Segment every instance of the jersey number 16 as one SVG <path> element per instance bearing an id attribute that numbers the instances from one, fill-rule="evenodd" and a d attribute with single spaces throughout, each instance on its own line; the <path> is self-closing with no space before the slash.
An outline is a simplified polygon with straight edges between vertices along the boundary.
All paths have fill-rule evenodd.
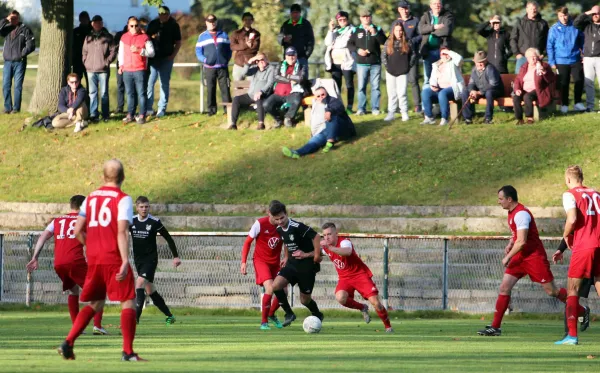
<path id="1" fill-rule="evenodd" d="M 110 224 L 112 216 L 111 215 L 111 211 L 108 205 L 112 199 L 106 198 L 102 201 L 103 202 L 97 215 L 97 202 L 98 198 L 94 198 L 89 201 L 89 206 L 91 210 L 90 216 L 89 227 L 97 227 L 99 223 L 101 227 L 106 227 Z"/>

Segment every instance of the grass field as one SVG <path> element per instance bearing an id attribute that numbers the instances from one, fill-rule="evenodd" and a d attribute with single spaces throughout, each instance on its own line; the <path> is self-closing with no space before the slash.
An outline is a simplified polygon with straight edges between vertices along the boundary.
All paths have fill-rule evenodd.
<path id="1" fill-rule="evenodd" d="M 259 316 L 256 311 L 234 312 L 220 316 L 198 310 L 191 315 L 175 311 L 178 323 L 165 327 L 163 315 L 146 311 L 138 328 L 134 348 L 148 363 L 120 363 L 121 340 L 118 329 L 119 315 L 114 311 L 105 313 L 104 324 L 112 336 L 92 336 L 90 327 L 87 334 L 78 339 L 75 346 L 77 361 L 64 361 L 55 351 L 71 326 L 67 312 L 4 311 L 0 310 L 0 372 L 189 372 L 193 371 L 214 372 L 442 372 L 597 372 L 600 368 L 600 350 L 599 333 L 594 326 L 580 337 L 580 346 L 556 346 L 552 343 L 562 336 L 562 322 L 557 320 L 518 320 L 507 316 L 502 337 L 480 337 L 474 333 L 488 322 L 472 317 L 461 319 L 422 319 L 411 316 L 391 317 L 396 333 L 387 335 L 377 317 L 368 325 L 363 323 L 359 313 L 328 312 L 320 334 L 308 335 L 301 330 L 301 318 L 289 327 L 280 330 L 258 331 Z"/>

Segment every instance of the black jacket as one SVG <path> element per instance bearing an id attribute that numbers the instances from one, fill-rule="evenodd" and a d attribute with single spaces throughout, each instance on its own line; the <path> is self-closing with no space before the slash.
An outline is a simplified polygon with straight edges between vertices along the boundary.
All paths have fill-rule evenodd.
<path id="1" fill-rule="evenodd" d="M 86 89 L 80 84 L 76 92 L 76 97 L 71 104 L 69 102 L 69 98 L 72 93 L 70 87 L 68 86 L 62 88 L 59 94 L 58 101 L 58 111 L 61 113 L 65 113 L 69 108 L 73 108 L 77 109 L 84 103 L 87 93 Z"/>
<path id="2" fill-rule="evenodd" d="M 93 28 L 89 25 L 81 25 L 73 29 L 73 35 L 72 56 L 73 66 L 83 66 L 82 57 L 83 45 L 85 41 L 86 36 L 92 32 Z"/>
<path id="3" fill-rule="evenodd" d="M 5 61 L 19 61 L 24 59 L 35 50 L 35 39 L 33 33 L 30 28 L 21 23 L 16 26 L 12 26 L 8 20 L 2 19 L 0 22 L 0 36 L 5 38 L 3 57 Z"/>
<path id="4" fill-rule="evenodd" d="M 497 31 L 494 30 L 489 22 L 485 22 L 479 25 L 478 25 L 476 30 L 478 34 L 487 39 L 487 46 L 488 62 L 493 65 L 502 74 L 507 74 L 508 72 L 507 63 L 509 58 L 512 54 L 510 46 L 510 34 L 503 26 Z"/>
<path id="5" fill-rule="evenodd" d="M 278 43 L 283 46 L 284 52 L 288 47 L 293 46 L 297 51 L 298 58 L 309 58 L 313 51 L 315 42 L 313 29 L 311 23 L 307 20 L 301 17 L 297 24 L 293 26 L 291 19 L 284 22 L 277 37 Z M 292 37 L 291 42 L 286 42 L 283 40 L 285 35 L 291 35 Z"/>
<path id="6" fill-rule="evenodd" d="M 584 42 L 583 53 L 584 57 L 600 57 L 600 25 L 592 23 L 592 17 L 584 13 L 575 18 L 573 24 L 584 33 Z"/>
<path id="7" fill-rule="evenodd" d="M 402 75 L 407 74 L 412 66 L 416 63 L 416 55 L 409 43 L 409 49 L 408 53 L 402 53 L 400 49 L 400 42 L 397 40 L 394 41 L 393 51 L 392 55 L 387 53 L 387 46 L 389 42 L 389 38 L 385 43 L 383 47 L 383 51 L 382 60 L 387 72 L 391 75 L 396 77 Z"/>
<path id="8" fill-rule="evenodd" d="M 323 102 L 325 105 L 325 111 L 330 112 L 332 117 L 339 117 L 344 125 L 340 129 L 340 134 L 342 138 L 347 138 L 356 136 L 356 130 L 354 125 L 351 119 L 347 113 L 343 102 L 338 98 L 333 97 L 328 95 Z"/>
<path id="9" fill-rule="evenodd" d="M 374 65 L 381 64 L 381 47 L 387 39 L 385 34 L 379 26 L 373 25 L 376 31 L 376 35 L 372 35 L 361 25 L 355 28 L 349 39 L 347 47 L 352 52 L 356 52 L 356 60 L 357 64 L 366 65 Z M 365 57 L 358 55 L 358 49 L 368 50 L 370 53 Z"/>
<path id="10" fill-rule="evenodd" d="M 443 8 L 439 16 L 439 20 L 438 24 L 444 24 L 443 28 L 436 30 L 434 30 L 433 20 L 431 11 L 425 12 L 419 21 L 418 30 L 422 37 L 420 48 L 418 52 L 421 55 L 425 57 L 428 55 L 428 41 L 430 35 L 434 35 L 440 38 L 440 48 L 445 47 L 451 50 L 451 45 L 452 33 L 454 29 L 454 22 L 455 18 L 453 12 Z"/>
<path id="11" fill-rule="evenodd" d="M 472 68 L 469 83 L 467 88 L 469 92 L 472 91 L 481 91 L 484 95 L 486 91 L 491 90 L 497 93 L 501 94 L 504 92 L 504 88 L 502 80 L 499 72 L 494 65 L 488 63 L 483 72 L 481 76 L 478 75 L 476 66 Z"/>
<path id="12" fill-rule="evenodd" d="M 418 27 L 419 23 L 419 19 L 411 15 L 406 21 L 399 18 L 393 22 L 391 27 L 390 34 L 392 33 L 394 28 L 397 23 L 399 23 L 403 25 L 406 36 L 411 42 L 411 47 L 416 53 L 419 51 L 422 40 L 422 36 L 419 32 Z"/>
<path id="13" fill-rule="evenodd" d="M 512 31 L 510 43 L 512 53 L 516 55 L 520 54 L 524 55 L 528 48 L 537 48 L 541 54 L 544 54 L 546 48 L 549 29 L 548 23 L 542 19 L 539 13 L 534 20 L 530 20 L 527 16 L 517 21 Z"/>

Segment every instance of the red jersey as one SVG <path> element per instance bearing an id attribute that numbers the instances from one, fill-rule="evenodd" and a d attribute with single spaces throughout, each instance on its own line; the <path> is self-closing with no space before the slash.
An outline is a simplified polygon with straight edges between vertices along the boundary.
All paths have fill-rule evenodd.
<path id="1" fill-rule="evenodd" d="M 574 229 L 573 250 L 579 250 L 594 249 L 600 247 L 600 231 L 598 214 L 600 214 L 600 195 L 593 189 L 583 186 L 574 188 L 563 194 L 563 204 L 566 211 L 576 207 L 577 219 Z"/>
<path id="2" fill-rule="evenodd" d="M 75 237 L 74 232 L 78 214 L 76 213 L 70 213 L 56 218 L 47 226 L 46 230 L 54 234 L 54 266 L 68 264 L 81 260 L 85 260 L 83 246 Z"/>
<path id="3" fill-rule="evenodd" d="M 517 241 L 517 231 L 519 230 L 528 229 L 527 239 L 521 251 L 514 256 L 517 258 L 524 258 L 533 254 L 539 254 L 545 257 L 547 256 L 538 232 L 534 217 L 526 207 L 519 203 L 513 210 L 508 213 L 508 224 L 511 230 L 513 242 Z"/>
<path id="4" fill-rule="evenodd" d="M 344 237 L 339 237 L 335 247 L 339 248 L 344 247 L 351 248 L 352 250 L 350 256 L 342 256 L 332 251 L 325 247 L 323 249 L 330 258 L 334 265 L 338 273 L 339 278 L 345 278 L 354 277 L 358 275 L 366 275 L 369 277 L 373 277 L 372 273 L 365 263 L 359 257 L 353 247 L 353 245 L 349 239 Z"/>
<path id="5" fill-rule="evenodd" d="M 117 239 L 118 231 L 118 220 L 127 220 L 131 225 L 133 217 L 133 204 L 131 198 L 117 187 L 113 187 L 103 186 L 89 195 L 84 202 L 81 208 L 79 215 L 86 218 L 86 230 L 87 236 L 86 241 L 88 264 L 122 264 L 121 256 L 119 252 Z"/>
<path id="6" fill-rule="evenodd" d="M 283 243 L 280 236 L 277 231 L 276 226 L 271 223 L 268 216 L 259 219 L 254 223 L 248 234 L 248 236 L 255 239 L 256 243 L 254 253 L 254 260 L 258 260 L 270 264 L 275 264 L 279 265 L 280 261 L 282 246 Z"/>

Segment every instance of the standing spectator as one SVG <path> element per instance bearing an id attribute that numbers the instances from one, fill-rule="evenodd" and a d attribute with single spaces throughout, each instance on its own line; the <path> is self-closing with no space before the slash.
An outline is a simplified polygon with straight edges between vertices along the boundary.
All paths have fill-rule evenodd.
<path id="1" fill-rule="evenodd" d="M 128 24 L 129 31 L 122 36 L 120 41 L 118 58 L 119 60 L 119 73 L 122 73 L 125 86 L 128 97 L 128 114 L 123 120 L 124 123 L 129 123 L 135 120 L 139 124 L 145 123 L 146 95 L 146 91 L 144 88 L 144 79 L 147 68 L 148 58 L 155 55 L 153 44 L 146 34 L 140 32 L 138 17 L 129 17 Z M 135 117 L 136 109 L 136 101 L 135 96 L 138 100 L 140 113 L 138 117 Z"/>
<path id="2" fill-rule="evenodd" d="M 419 84 L 419 73 L 418 52 L 422 41 L 422 37 L 418 29 L 419 20 L 410 13 L 410 3 L 404 0 L 401 0 L 398 4 L 397 11 L 398 9 L 399 17 L 396 22 L 400 22 L 403 26 L 406 37 L 410 42 L 410 46 L 416 55 L 415 63 L 411 66 L 408 75 L 408 82 L 411 86 L 412 91 L 413 103 L 415 106 L 414 111 L 417 113 L 422 112 L 421 105 L 421 90 Z"/>
<path id="3" fill-rule="evenodd" d="M 203 65 L 205 82 L 208 89 L 208 115 L 211 116 L 217 114 L 216 89 L 216 83 L 218 82 L 221 93 L 222 102 L 231 102 L 231 98 L 229 89 L 230 83 L 228 69 L 228 64 L 232 54 L 230 46 L 230 41 L 227 34 L 223 31 L 217 29 L 217 17 L 211 14 L 206 17 L 206 24 L 207 30 L 200 34 L 196 45 L 196 55 L 198 59 Z M 226 113 L 226 107 L 224 109 Z"/>
<path id="4" fill-rule="evenodd" d="M 95 15 L 92 19 L 92 32 L 85 39 L 82 52 L 82 60 L 88 75 L 90 106 L 90 122 L 96 122 L 99 120 L 98 105 L 98 98 L 100 95 L 101 103 L 102 119 L 107 122 L 109 118 L 109 88 L 110 65 L 116 58 L 116 46 L 113 41 L 113 37 L 103 26 L 103 20 L 101 16 Z"/>
<path id="5" fill-rule="evenodd" d="M 470 100 L 476 101 L 480 98 L 486 98 L 485 124 L 492 124 L 493 119 L 494 99 L 503 95 L 504 91 L 504 87 L 499 73 L 495 66 L 488 62 L 488 54 L 482 50 L 475 53 L 473 60 L 475 65 L 471 71 L 470 80 L 467 89 L 463 90 L 462 95 L 462 101 L 465 106 L 463 110 L 463 115 L 466 124 L 471 124 L 474 113 L 474 107 L 473 103 L 465 104 Z"/>
<path id="6" fill-rule="evenodd" d="M 27 64 L 27 56 L 35 50 L 35 41 L 33 33 L 30 28 L 20 22 L 20 15 L 18 11 L 14 10 L 4 19 L 0 20 L 0 36 L 4 37 L 3 60 L 4 58 L 3 77 L 4 113 L 17 113 L 21 110 L 22 91 L 22 87 Z M 13 77 L 15 84 L 14 92 L 15 94 L 13 105 L 11 90 Z"/>
<path id="7" fill-rule="evenodd" d="M 510 45 L 510 36 L 506 29 L 502 25 L 502 18 L 498 15 L 494 15 L 489 22 L 484 22 L 477 27 L 477 33 L 487 39 L 487 57 L 488 63 L 494 66 L 498 70 L 500 74 L 508 74 L 508 68 L 507 66 L 508 58 L 512 55 Z"/>
<path id="8" fill-rule="evenodd" d="M 533 101 L 537 101 L 538 107 L 542 108 L 551 104 L 553 99 L 552 94 L 553 84 L 555 84 L 556 77 L 550 66 L 546 63 L 541 61 L 541 56 L 539 51 L 534 48 L 528 48 L 525 54 L 528 63 L 522 66 L 514 82 L 514 98 L 513 96 L 515 118 L 517 119 L 517 124 L 524 124 L 523 117 L 523 109 L 521 105 L 524 101 L 525 111 L 525 116 L 528 125 L 534 123 L 533 114 Z"/>
<path id="9" fill-rule="evenodd" d="M 82 59 L 83 47 L 86 36 L 92 32 L 92 27 L 90 24 L 90 17 L 88 11 L 82 11 L 79 15 L 79 26 L 73 29 L 72 62 L 72 72 L 78 74 L 81 80 L 85 77 L 87 87 L 89 83 L 88 76 Z"/>
<path id="10" fill-rule="evenodd" d="M 302 17 L 301 14 L 302 10 L 299 4 L 292 4 L 290 10 L 290 19 L 284 22 L 280 29 L 278 36 L 278 41 L 280 45 L 282 45 L 284 51 L 287 51 L 289 47 L 294 47 L 298 54 L 298 60 L 300 64 L 308 66 L 308 59 L 313 51 L 315 42 L 313 30 L 311 23 Z M 306 72 L 304 79 L 308 79 L 308 68 Z"/>
<path id="11" fill-rule="evenodd" d="M 430 10 L 424 13 L 419 22 L 418 30 L 422 37 L 419 53 L 422 56 L 424 65 L 424 86 L 427 86 L 432 72 L 432 64 L 440 59 L 440 52 L 441 48 L 450 48 L 451 40 L 451 36 L 454 29 L 454 22 L 455 18 L 453 13 L 448 10 L 443 9 L 442 0 L 430 0 Z"/>
<path id="12" fill-rule="evenodd" d="M 347 101 L 346 110 L 348 114 L 352 114 L 352 110 L 355 92 L 354 85 L 354 77 L 356 68 L 355 57 L 354 53 L 349 50 L 348 43 L 353 31 L 354 27 L 349 21 L 349 15 L 346 11 L 341 11 L 336 14 L 335 19 L 330 21 L 329 25 L 329 29 L 324 42 L 327 47 L 324 60 L 326 71 L 330 72 L 340 91 L 341 91 L 342 77 L 344 77 L 347 91 Z"/>
<path id="13" fill-rule="evenodd" d="M 395 21 L 393 25 L 391 33 L 383 48 L 383 63 L 386 68 L 386 83 L 388 98 L 388 113 L 384 120 L 389 121 L 394 120 L 396 110 L 400 107 L 402 121 L 409 121 L 408 110 L 407 87 L 408 76 L 411 66 L 416 63 L 416 56 L 412 48 L 410 41 L 404 31 L 403 22 Z"/>
<path id="14" fill-rule="evenodd" d="M 586 96 L 586 111 L 593 111 L 595 104 L 595 81 L 597 76 L 600 82 L 600 6 L 596 5 L 590 10 L 578 16 L 574 21 L 574 25 L 581 30 L 584 34 L 583 61 L 584 75 L 585 79 L 584 84 Z"/>
<path id="15" fill-rule="evenodd" d="M 144 73 L 143 91 L 146 98 L 146 105 L 145 109 L 147 115 L 152 115 L 155 113 L 149 109 L 152 107 L 148 105 L 148 101 L 147 96 L 149 79 L 150 75 L 150 58 L 148 58 L 148 62 L 146 65 L 146 69 Z M 147 31 L 148 27 L 150 21 L 144 17 L 139 17 L 139 29 L 141 33 L 147 35 Z M 153 46 L 156 56 L 157 48 L 157 43 L 152 39 L 148 36 Z M 137 104 L 137 96 L 135 97 L 134 106 L 138 105 Z"/>
<path id="16" fill-rule="evenodd" d="M 535 48 L 542 54 L 546 47 L 549 29 L 547 22 L 543 20 L 539 12 L 539 4 L 535 1 L 528 1 L 526 7 L 526 16 L 517 22 L 512 30 L 510 43 L 512 51 L 516 58 L 515 74 L 519 74 L 522 65 L 528 62 L 527 58 L 524 55 L 526 50 L 530 48 Z"/>
<path id="17" fill-rule="evenodd" d="M 242 16 L 243 27 L 240 29 L 233 32 L 231 38 L 231 48 L 235 53 L 232 75 L 233 80 L 236 81 L 243 80 L 248 74 L 248 70 L 252 64 L 248 61 L 256 56 L 260 48 L 260 33 L 252 27 L 254 20 L 252 13 L 246 12 Z"/>
<path id="18" fill-rule="evenodd" d="M 156 51 L 155 56 L 149 60 L 150 71 L 147 94 L 147 101 L 146 105 L 147 111 L 153 113 L 154 95 L 154 88 L 157 79 L 160 79 L 160 96 L 158 104 L 157 117 L 162 117 L 165 115 L 168 103 L 170 90 L 170 81 L 174 60 L 181 47 L 182 39 L 180 27 L 174 18 L 170 14 L 170 9 L 163 5 L 158 9 L 158 18 L 150 22 L 147 29 L 147 34 L 154 43 Z"/>
<path id="19" fill-rule="evenodd" d="M 52 126 L 55 128 L 65 128 L 75 126 L 74 132 L 77 133 L 87 126 L 88 110 L 85 100 L 87 93 L 84 87 L 80 85 L 80 80 L 77 74 L 71 72 L 67 77 L 67 81 L 68 85 L 62 88 L 59 94 L 58 103 L 58 110 L 59 114 L 52 119 Z"/>
<path id="20" fill-rule="evenodd" d="M 123 75 L 120 71 L 119 66 L 119 61 L 117 57 L 116 61 L 117 75 L 117 107 L 116 114 L 121 114 L 124 112 L 125 90 L 125 85 L 123 81 Z M 114 42 L 117 47 L 117 56 L 121 48 L 119 49 L 121 37 L 128 32 L 128 25 L 125 25 L 123 29 L 115 34 Z"/>
<path id="21" fill-rule="evenodd" d="M 381 59 L 381 46 L 386 42 L 386 36 L 384 32 L 380 27 L 373 24 L 370 10 L 366 9 L 361 9 L 360 14 L 361 25 L 355 29 L 349 40 L 348 45 L 349 50 L 356 53 L 358 84 L 358 108 L 357 115 L 365 115 L 367 103 L 366 92 L 367 83 L 370 79 L 371 89 L 371 109 L 373 115 L 379 115 L 380 95 Z"/>
<path id="22" fill-rule="evenodd" d="M 585 111 L 586 108 L 581 101 L 582 97 L 584 83 L 583 66 L 581 60 L 581 51 L 584 46 L 584 36 L 582 32 L 574 26 L 572 20 L 570 20 L 567 7 L 560 7 L 557 12 L 558 18 L 558 22 L 550 28 L 547 44 L 548 64 L 555 70 L 557 70 L 558 80 L 558 86 L 561 96 L 561 113 L 568 113 L 570 81 L 572 75 L 574 84 L 574 109 L 580 111 Z"/>

